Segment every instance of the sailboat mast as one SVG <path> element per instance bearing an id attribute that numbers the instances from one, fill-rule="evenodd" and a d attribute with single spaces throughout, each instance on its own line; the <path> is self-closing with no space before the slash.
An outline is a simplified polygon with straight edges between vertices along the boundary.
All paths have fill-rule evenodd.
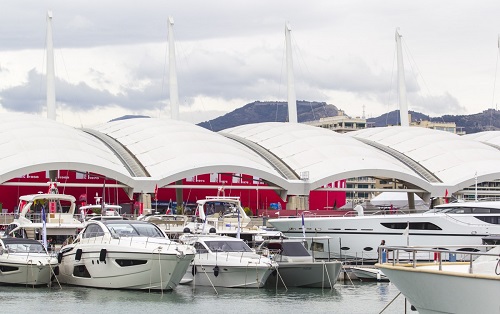
<path id="1" fill-rule="evenodd" d="M 399 28 L 397 28 L 395 35 L 397 50 L 398 79 L 398 89 L 399 99 L 400 115 L 401 127 L 409 127 L 408 110 L 406 94 L 405 78 L 403 61 L 401 41 L 401 36 L 399 32 Z"/>
<path id="2" fill-rule="evenodd" d="M 175 44 L 174 39 L 173 29 L 174 21 L 172 17 L 168 17 L 168 33 L 169 55 L 169 89 L 171 109 L 171 119 L 175 120 L 179 120 L 179 103 L 178 88 L 176 68 Z"/>
<path id="3" fill-rule="evenodd" d="M 297 116 L 297 108 L 294 81 L 293 62 L 292 58 L 291 37 L 290 35 L 291 29 L 290 23 L 286 23 L 285 29 L 286 51 L 287 76 L 288 103 L 288 108 L 289 122 L 294 123 L 298 123 Z"/>
<path id="4" fill-rule="evenodd" d="M 48 10 L 47 15 L 47 29 L 46 40 L 47 58 L 46 62 L 47 66 L 47 88 L 47 93 L 46 97 L 47 107 L 47 118 L 52 120 L 56 120 L 56 111 L 55 86 L 55 82 L 54 59 L 53 44 L 52 33 L 52 12 Z"/>

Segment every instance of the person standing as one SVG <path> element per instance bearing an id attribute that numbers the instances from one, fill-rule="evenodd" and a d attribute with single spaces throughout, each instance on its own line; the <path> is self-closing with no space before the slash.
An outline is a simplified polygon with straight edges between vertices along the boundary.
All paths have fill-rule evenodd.
<path id="1" fill-rule="evenodd" d="M 379 248 L 379 262 L 381 263 L 385 263 L 387 259 L 387 252 L 385 248 L 385 240 L 381 240 L 381 242 Z"/>

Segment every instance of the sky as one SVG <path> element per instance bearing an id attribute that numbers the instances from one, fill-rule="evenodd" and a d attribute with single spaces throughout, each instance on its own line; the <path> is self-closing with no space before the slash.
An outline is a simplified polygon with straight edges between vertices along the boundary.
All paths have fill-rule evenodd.
<path id="1" fill-rule="evenodd" d="M 22 112 L 46 116 L 46 17 L 48 9 L 54 14 L 52 23 L 56 78 L 57 121 L 77 127 L 89 127 L 125 115 L 142 115 L 170 119 L 167 31 L 168 18 L 173 17 L 181 120 L 197 123 L 215 118 L 255 101 L 287 101 L 285 46 L 285 24 L 289 23 L 292 30 L 292 47 L 296 100 L 319 101 L 334 105 L 352 117 L 375 117 L 398 108 L 395 29 L 401 29 L 408 108 L 432 116 L 474 114 L 497 106 L 500 101 L 500 82 L 497 78 L 499 53 L 498 38 L 500 31 L 500 1 L 483 0 L 479 2 L 456 0 L 386 1 L 332 0 L 300 1 L 293 0 L 255 1 L 213 0 L 72 1 L 62 0 L 18 0 L 2 2 L 0 13 L 0 112 Z"/>

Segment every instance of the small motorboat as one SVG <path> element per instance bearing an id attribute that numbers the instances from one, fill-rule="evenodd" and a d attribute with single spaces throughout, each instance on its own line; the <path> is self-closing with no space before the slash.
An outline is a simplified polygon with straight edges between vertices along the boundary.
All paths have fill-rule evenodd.
<path id="1" fill-rule="evenodd" d="M 266 240 L 260 245 L 258 249 L 263 255 L 268 256 L 278 263 L 278 271 L 269 278 L 268 283 L 273 284 L 285 285 L 287 287 L 306 287 L 329 288 L 333 287 L 338 278 L 342 267 L 342 262 L 335 260 L 328 261 L 315 259 L 304 246 L 305 240 L 301 238 L 285 238 L 283 239 L 270 239 Z"/>
<path id="2" fill-rule="evenodd" d="M 186 234 L 179 237 L 179 239 L 182 243 L 194 245 L 196 249 L 196 255 L 185 275 L 182 282 L 200 286 L 226 287 L 233 288 L 258 288 L 264 286 L 268 278 L 278 265 L 277 263 L 272 261 L 268 258 L 255 253 L 243 240 L 227 236 L 222 236 L 214 234 L 200 235 L 190 234 Z"/>
<path id="3" fill-rule="evenodd" d="M 388 277 L 379 269 L 374 267 L 348 267 L 351 271 L 359 280 L 364 281 L 389 281 Z"/>
<path id="4" fill-rule="evenodd" d="M 28 285 L 38 286 L 50 284 L 58 264 L 57 259 L 49 255 L 41 243 L 35 240 L 23 238 L 4 237 L 0 239 L 0 283 L 5 284 Z"/>

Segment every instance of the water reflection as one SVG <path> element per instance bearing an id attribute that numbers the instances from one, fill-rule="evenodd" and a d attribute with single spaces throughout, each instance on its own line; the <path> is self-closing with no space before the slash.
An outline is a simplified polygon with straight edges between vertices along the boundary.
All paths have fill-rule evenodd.
<path id="1" fill-rule="evenodd" d="M 398 294 L 397 288 L 389 283 L 363 283 L 355 282 L 354 285 L 339 283 L 332 289 L 291 288 L 287 290 L 267 288 L 259 289 L 239 289 L 217 288 L 218 295 L 212 287 L 179 286 L 174 291 L 160 292 L 113 290 L 73 287 L 68 286 L 48 288 L 10 287 L 0 286 L 0 299 L 3 311 L 7 312 L 66 313 L 142 313 L 154 311 L 162 312 L 166 311 L 175 313 L 200 312 L 206 314 L 225 312 L 256 313 L 270 312 L 277 313 L 378 313 Z M 403 301 L 397 300 L 383 313 L 402 313 Z"/>

